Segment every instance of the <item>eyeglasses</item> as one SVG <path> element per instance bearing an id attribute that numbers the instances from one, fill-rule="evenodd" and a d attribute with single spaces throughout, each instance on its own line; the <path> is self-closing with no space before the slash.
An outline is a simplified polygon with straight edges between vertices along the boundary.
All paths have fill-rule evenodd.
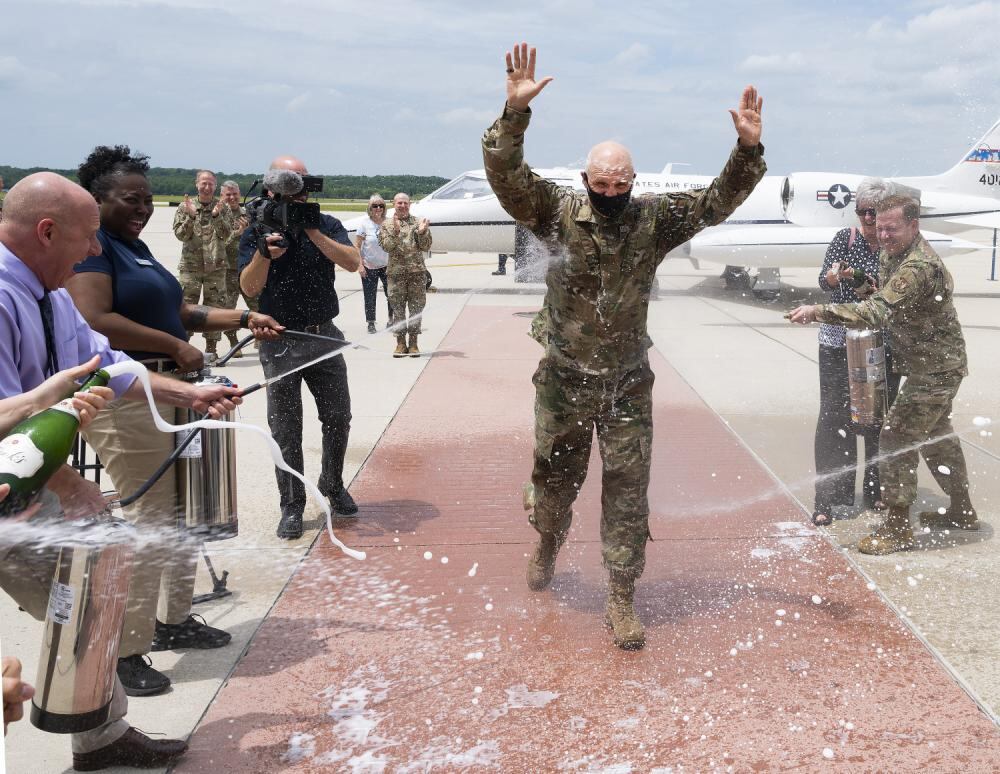
<path id="1" fill-rule="evenodd" d="M 856 209 L 855 211 L 856 215 L 860 218 L 876 218 L 876 210 L 873 208 L 866 208 L 864 209 Z"/>
<path id="2" fill-rule="evenodd" d="M 383 204 L 374 204 L 370 205 L 371 210 L 372 209 L 380 209 L 384 210 L 386 206 Z"/>

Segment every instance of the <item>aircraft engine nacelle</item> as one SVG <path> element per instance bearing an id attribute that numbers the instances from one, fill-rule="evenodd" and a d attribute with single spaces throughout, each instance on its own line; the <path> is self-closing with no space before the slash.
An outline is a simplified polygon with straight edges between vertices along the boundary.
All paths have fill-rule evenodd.
<path id="1" fill-rule="evenodd" d="M 787 221 L 802 227 L 833 227 L 840 228 L 859 225 L 855 212 L 855 193 L 862 176 L 830 173 L 806 173 L 786 175 L 781 187 L 782 210 Z"/>

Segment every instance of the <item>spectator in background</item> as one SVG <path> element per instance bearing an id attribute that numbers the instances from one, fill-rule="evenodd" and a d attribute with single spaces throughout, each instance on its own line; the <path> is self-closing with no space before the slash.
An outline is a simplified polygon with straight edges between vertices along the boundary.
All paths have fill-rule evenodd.
<path id="1" fill-rule="evenodd" d="M 366 319 L 369 333 L 376 334 L 376 304 L 378 285 L 381 281 L 387 301 L 387 328 L 392 324 L 392 308 L 388 301 L 388 288 L 387 273 L 388 255 L 379 242 L 378 234 L 386 218 L 386 203 L 379 194 L 373 194 L 370 198 L 367 210 L 367 217 L 358 227 L 356 233 L 356 246 L 361 254 L 362 261 L 359 271 L 362 281 Z"/>
<path id="2" fill-rule="evenodd" d="M 220 198 L 223 204 L 223 217 L 229 218 L 233 221 L 230 234 L 225 241 L 226 259 L 226 302 L 223 307 L 234 309 L 241 294 L 248 309 L 258 311 L 257 300 L 241 292 L 237 265 L 240 236 L 248 226 L 246 213 L 240 202 L 240 187 L 235 181 L 227 180 L 222 185 Z M 235 329 L 225 331 L 231 347 L 237 344 L 237 333 Z M 237 351 L 233 357 L 242 357 L 242 351 Z"/>
<path id="3" fill-rule="evenodd" d="M 829 526 L 833 520 L 832 509 L 833 505 L 854 505 L 857 458 L 856 432 L 862 435 L 866 447 L 863 490 L 865 507 L 874 510 L 882 509 L 878 463 L 880 425 L 859 428 L 852 422 L 846 344 L 846 327 L 826 322 L 819 327 L 819 361 L 820 407 L 814 442 L 816 475 L 815 497 L 812 523 L 818 526 Z M 855 303 L 861 301 L 848 280 L 854 269 L 859 269 L 878 286 L 879 278 L 879 244 L 876 231 L 875 203 L 887 189 L 885 182 L 876 178 L 865 178 L 858 186 L 855 196 L 855 209 L 861 225 L 840 230 L 829 245 L 819 276 L 819 288 L 830 293 L 830 304 Z M 886 343 L 886 371 L 890 405 L 898 391 L 900 376 L 892 373 L 889 348 Z"/>
<path id="4" fill-rule="evenodd" d="M 199 304 L 202 298 L 205 306 L 225 308 L 227 299 L 226 276 L 226 241 L 231 236 L 234 220 L 223 216 L 227 209 L 222 201 L 215 199 L 216 177 L 210 170 L 200 170 L 196 177 L 197 200 L 193 201 L 186 194 L 182 204 L 178 207 L 173 224 L 174 235 L 183 243 L 178 272 L 185 304 Z M 210 363 L 217 355 L 217 347 L 222 334 L 217 330 L 204 333 Z"/>
<path id="5" fill-rule="evenodd" d="M 421 331 L 421 316 L 426 304 L 426 293 L 430 285 L 423 253 L 430 250 L 432 243 L 429 220 L 425 218 L 419 220 L 410 214 L 410 196 L 405 193 L 398 193 L 394 198 L 394 215 L 380 228 L 378 236 L 379 243 L 389 256 L 387 271 L 389 304 L 392 312 L 392 324 L 396 332 L 397 345 L 393 357 L 419 356 L 418 337 Z"/>

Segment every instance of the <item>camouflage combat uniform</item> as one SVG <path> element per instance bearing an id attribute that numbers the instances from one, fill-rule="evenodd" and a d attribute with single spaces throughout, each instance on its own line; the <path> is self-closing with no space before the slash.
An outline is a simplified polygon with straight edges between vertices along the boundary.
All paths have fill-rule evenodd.
<path id="1" fill-rule="evenodd" d="M 523 137 L 531 115 L 507 108 L 483 137 L 484 162 L 489 183 L 506 211 L 544 242 L 553 257 L 546 272 L 547 291 L 543 307 L 533 324 L 532 334 L 546 349 L 533 379 L 536 388 L 534 467 L 532 477 L 536 504 L 529 520 L 541 534 L 564 535 L 570 526 L 571 508 L 585 477 L 595 426 L 603 462 L 601 533 L 604 565 L 611 571 L 636 578 L 643 572 L 648 531 L 648 490 L 652 436 L 652 374 L 646 353 L 651 344 L 646 328 L 650 290 L 656 268 L 666 254 L 704 228 L 722 222 L 747 197 L 766 170 L 762 146 L 734 149 L 721 175 L 707 188 L 699 191 L 633 198 L 620 218 L 611 220 L 593 211 L 586 193 L 561 187 L 534 174 L 523 160 Z"/>
<path id="2" fill-rule="evenodd" d="M 205 204 L 195 198 L 196 215 L 190 215 L 183 206 L 178 207 L 173 224 L 174 235 L 183 243 L 178 272 L 185 302 L 221 308 L 226 306 L 227 296 L 226 273 L 226 241 L 231 235 L 235 221 L 224 212 L 213 218 L 212 211 L 218 200 Z M 221 337 L 221 331 L 203 333 L 207 342 L 217 342 Z M 204 288 L 204 300 L 200 300 Z"/>
<path id="3" fill-rule="evenodd" d="M 224 214 L 232 220 L 230 235 L 225 239 L 226 261 L 226 288 L 227 292 L 225 306 L 226 308 L 235 309 L 238 298 L 242 296 L 249 310 L 258 311 L 258 302 L 256 298 L 248 297 L 242 290 L 239 283 L 239 274 L 237 266 L 240 239 L 244 231 L 238 228 L 240 218 L 246 218 L 245 209 L 241 206 L 238 211 L 224 210 Z"/>
<path id="4" fill-rule="evenodd" d="M 411 214 L 405 221 L 401 221 L 398 235 L 394 233 L 392 216 L 387 217 L 378 234 L 379 243 L 388 255 L 387 277 L 388 285 L 388 299 L 391 309 L 393 326 L 409 319 L 407 330 L 412 336 L 421 333 L 421 315 L 426 303 L 427 273 L 423 253 L 431 249 L 432 241 L 430 228 L 421 235 L 417 230 L 419 220 Z"/>
<path id="5" fill-rule="evenodd" d="M 898 257 L 891 257 L 884 249 L 880 255 L 880 276 L 886 279 L 882 289 L 858 304 L 817 305 L 816 320 L 854 328 L 887 329 L 893 357 L 892 369 L 906 378 L 880 432 L 879 450 L 884 456 L 879 465 L 884 502 L 889 506 L 908 508 L 916 499 L 919 455 L 923 456 L 940 487 L 958 503 L 968 498 L 968 477 L 964 454 L 950 422 L 953 401 L 964 376 L 968 375 L 965 343 L 953 301 L 953 279 L 941 259 L 921 235 Z"/>

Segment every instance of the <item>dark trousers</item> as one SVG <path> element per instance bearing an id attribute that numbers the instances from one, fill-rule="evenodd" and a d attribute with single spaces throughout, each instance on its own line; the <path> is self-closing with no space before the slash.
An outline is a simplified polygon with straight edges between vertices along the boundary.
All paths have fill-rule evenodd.
<path id="1" fill-rule="evenodd" d="M 376 304 L 378 285 L 381 281 L 387 301 L 387 316 L 390 320 L 392 315 L 391 306 L 388 302 L 388 294 L 387 271 L 386 267 L 376 269 L 366 268 L 366 275 L 361 278 L 364 300 L 366 320 L 373 323 L 376 319 Z"/>
<path id="2" fill-rule="evenodd" d="M 878 463 L 880 423 L 869 427 L 860 427 L 851 420 L 849 384 L 846 348 L 819 346 L 820 408 L 815 434 L 815 465 L 817 476 L 815 491 L 815 512 L 828 513 L 833 505 L 854 505 L 856 472 L 858 460 L 856 435 L 863 436 L 865 448 L 865 463 L 863 489 L 865 506 L 872 507 L 881 497 Z M 900 377 L 888 374 L 888 397 L 890 406 L 898 392 Z M 887 372 L 892 368 L 887 354 Z"/>
<path id="3" fill-rule="evenodd" d="M 299 472 L 303 472 L 302 429 L 303 420 L 301 387 L 304 380 L 316 403 L 322 431 L 322 465 L 318 488 L 326 495 L 335 494 L 343 488 L 343 469 L 349 435 L 351 416 L 350 399 L 345 359 L 337 355 L 267 385 L 267 410 L 269 426 L 287 464 Z M 289 337 L 274 342 L 260 341 L 258 345 L 265 378 L 271 378 L 321 355 L 324 349 L 309 341 L 294 340 Z M 301 482 L 286 472 L 275 469 L 282 512 L 302 513 L 306 502 L 305 488 Z M 331 322 L 321 325 L 318 332 L 322 335 L 342 339 L 344 335 L 337 326 Z"/>

